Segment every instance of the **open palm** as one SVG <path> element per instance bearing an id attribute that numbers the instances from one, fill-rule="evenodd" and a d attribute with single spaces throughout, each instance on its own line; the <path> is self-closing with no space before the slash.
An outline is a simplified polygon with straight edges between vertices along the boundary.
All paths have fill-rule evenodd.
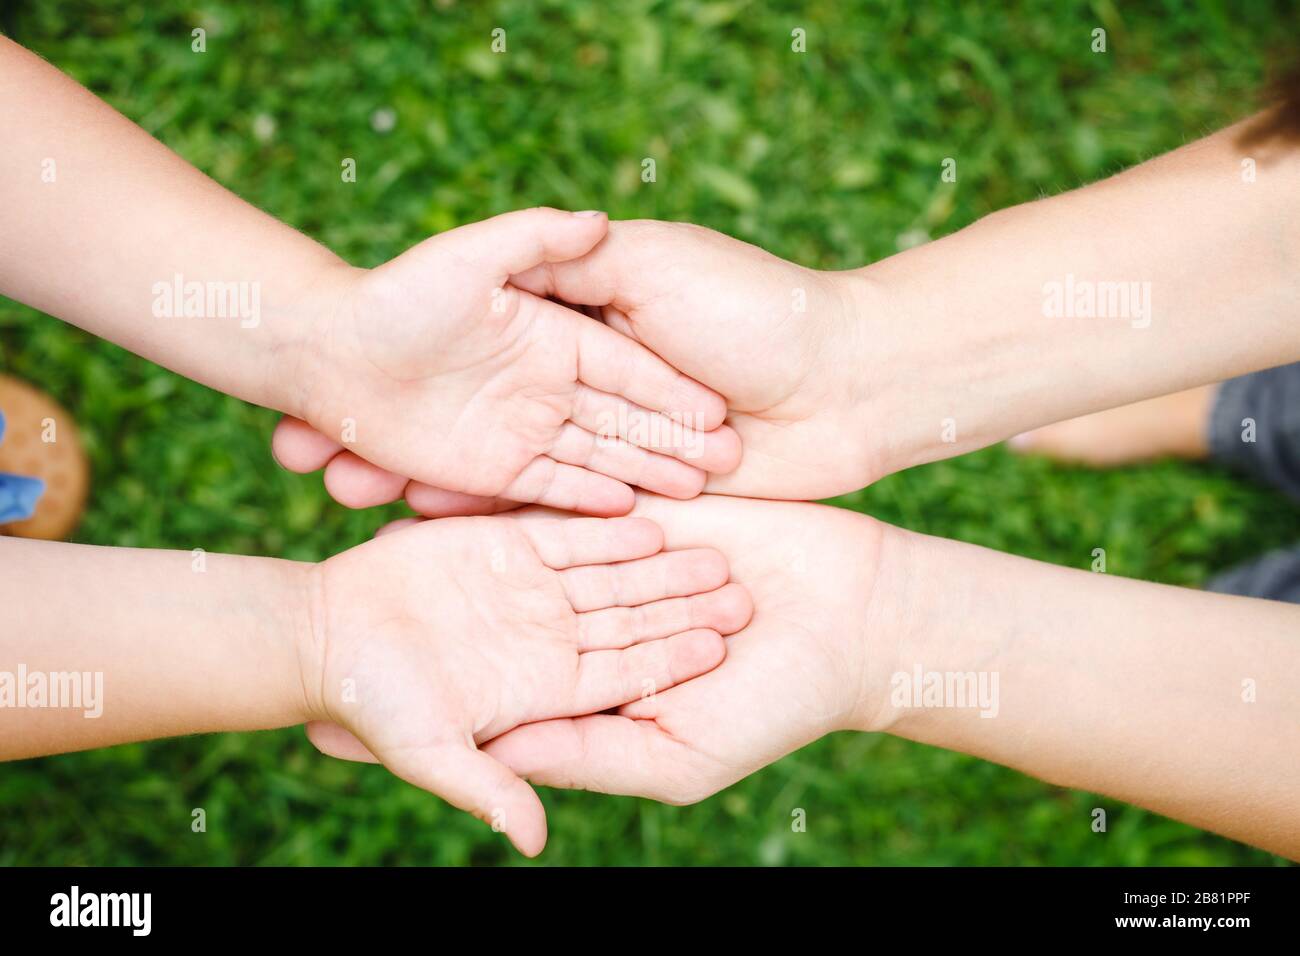
<path id="1" fill-rule="evenodd" d="M 545 823 L 535 794 L 520 780 L 475 745 L 527 721 L 598 711 L 652 694 L 714 667 L 725 652 L 719 633 L 735 631 L 749 618 L 749 602 L 742 588 L 727 584 L 727 563 L 719 553 L 705 548 L 660 552 L 663 536 L 654 523 L 640 519 L 546 519 L 524 522 L 503 518 L 462 518 L 429 523 L 377 539 L 327 561 L 319 570 L 319 665 L 309 672 L 309 684 L 319 687 L 319 721 L 309 732 L 325 745 L 344 728 L 396 774 L 488 819 L 495 815 L 520 846 L 539 849 Z"/>
<path id="2" fill-rule="evenodd" d="M 884 526 L 853 512 L 812 504 L 771 502 L 707 495 L 686 503 L 639 495 L 636 515 L 650 517 L 663 528 L 668 545 L 675 548 L 716 547 L 729 559 L 733 581 L 748 590 L 754 604 L 752 621 L 729 639 L 727 658 L 718 668 L 689 682 L 623 706 L 617 713 L 527 723 L 489 742 L 486 752 L 538 784 L 644 796 L 675 804 L 698 801 L 826 733 L 871 723 L 873 703 L 885 700 L 889 673 L 886 630 L 871 615 L 871 596 L 881 550 Z M 340 734 L 317 744 L 336 757 L 369 759 L 362 745 Z M 518 520 L 526 525 L 537 513 L 524 512 Z"/>
<path id="3" fill-rule="evenodd" d="M 732 467 L 740 454 L 734 433 L 713 431 L 726 413 L 722 399 L 599 322 L 511 285 L 510 276 L 543 262 L 584 253 L 605 233 L 605 219 L 536 208 L 466 226 L 432 238 L 377 269 L 351 273 L 319 338 L 305 416 L 338 458 L 332 484 L 344 489 L 340 497 L 368 499 L 373 491 L 348 485 L 395 473 L 459 494 L 504 497 L 596 514 L 623 514 L 632 504 L 629 481 L 682 497 L 697 494 L 705 481 L 701 468 Z M 674 436 L 676 444 L 645 440 L 640 433 L 619 441 L 608 426 L 630 415 L 670 420 L 678 427 L 654 433 Z"/>
<path id="4" fill-rule="evenodd" d="M 745 496 L 808 499 L 849 492 L 887 472 L 887 416 L 877 411 L 864 363 L 863 282 L 851 274 L 824 273 L 798 266 L 714 231 L 683 223 L 633 221 L 610 223 L 608 235 L 586 255 L 543 263 L 510 279 L 519 288 L 587 308 L 616 330 L 723 396 L 730 411 L 727 421 L 741 437 L 736 447 L 723 444 L 735 438 L 725 428 L 709 434 L 709 454 L 696 463 L 709 472 L 708 491 Z M 276 434 L 276 456 L 293 470 L 315 470 L 329 462 L 325 478 L 332 494 L 346 503 L 379 503 L 406 494 L 409 505 L 427 515 L 489 513 L 513 506 L 519 496 L 480 497 L 424 483 L 407 484 L 401 475 L 345 468 L 330 460 L 337 448 L 296 423 L 287 421 Z M 660 482 L 635 482 L 648 490 L 685 498 Z M 884 351 L 879 339 L 871 349 Z"/>

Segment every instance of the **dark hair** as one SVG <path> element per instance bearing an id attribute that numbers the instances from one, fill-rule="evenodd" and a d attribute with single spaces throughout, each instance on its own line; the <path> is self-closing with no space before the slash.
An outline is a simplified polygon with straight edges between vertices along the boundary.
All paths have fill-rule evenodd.
<path id="1" fill-rule="evenodd" d="M 1253 145 L 1275 138 L 1294 141 L 1300 139 L 1300 62 L 1294 61 L 1289 67 L 1278 74 L 1269 86 L 1269 95 L 1274 104 L 1254 123 L 1247 127 L 1240 138 L 1241 145 Z"/>

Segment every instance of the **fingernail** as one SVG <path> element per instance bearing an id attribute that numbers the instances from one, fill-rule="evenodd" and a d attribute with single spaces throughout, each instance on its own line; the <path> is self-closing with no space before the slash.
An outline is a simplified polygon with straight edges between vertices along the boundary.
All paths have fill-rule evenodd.
<path id="1" fill-rule="evenodd" d="M 586 218 L 594 218 L 605 214 L 600 210 L 585 210 L 572 213 L 576 216 Z"/>

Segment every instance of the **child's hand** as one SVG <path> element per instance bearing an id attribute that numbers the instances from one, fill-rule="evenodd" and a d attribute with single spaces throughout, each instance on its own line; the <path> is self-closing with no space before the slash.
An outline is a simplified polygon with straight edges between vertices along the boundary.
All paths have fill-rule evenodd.
<path id="1" fill-rule="evenodd" d="M 500 517 L 443 519 L 385 535 L 325 562 L 316 570 L 314 644 L 303 673 L 315 719 L 308 731 L 324 750 L 346 728 L 394 773 L 505 831 L 522 852 L 534 856 L 546 842 L 544 809 L 528 785 L 475 746 L 524 722 L 596 712 L 650 696 L 714 668 L 726 653 L 721 636 L 744 627 L 752 608 L 742 587 L 727 584 L 729 566 L 721 554 L 708 548 L 663 552 L 660 527 L 647 519 L 542 518 L 526 521 Z"/>
<path id="2" fill-rule="evenodd" d="M 707 471 L 728 471 L 740 461 L 739 440 L 730 429 L 718 429 L 726 413 L 723 398 L 674 370 L 642 346 L 589 317 L 511 286 L 512 274 L 586 253 L 607 233 L 606 216 L 538 208 L 503 215 L 435 236 L 375 270 L 348 270 L 324 291 L 337 306 L 319 321 L 300 370 L 306 385 L 298 405 L 304 418 L 325 436 L 331 449 L 347 448 L 332 464 L 326 480 L 344 502 L 359 507 L 401 494 L 402 480 L 392 492 L 384 484 L 393 472 L 454 492 L 532 502 L 599 515 L 625 514 L 634 502 L 628 483 L 683 499 L 700 493 Z"/>

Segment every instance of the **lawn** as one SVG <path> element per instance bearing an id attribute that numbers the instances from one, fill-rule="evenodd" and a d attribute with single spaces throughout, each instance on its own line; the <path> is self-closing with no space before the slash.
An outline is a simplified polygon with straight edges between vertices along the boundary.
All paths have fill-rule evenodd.
<path id="1" fill-rule="evenodd" d="M 702 223 L 817 268 L 854 267 L 960 228 L 989 211 L 1092 181 L 1219 127 L 1251 110 L 1295 14 L 1290 3 L 1020 3 L 790 3 L 391 2 L 371 4 L 193 2 L 76 3 L 41 0 L 4 5 L 0 29 L 62 68 L 217 180 L 360 265 L 376 265 L 429 234 L 516 207 L 541 204 Z M 1277 858 L 1104 797 L 1053 787 L 983 761 L 885 737 L 837 735 L 814 744 L 699 805 L 678 809 L 633 799 L 544 790 L 553 836 L 539 864 L 1269 864 Z M 521 864 L 499 835 L 377 768 L 329 761 L 294 731 L 172 740 L 19 763 L 0 769 L 0 864 Z M 81 421 L 95 470 L 92 502 L 76 541 L 320 559 L 361 541 L 400 507 L 352 513 L 328 500 L 317 477 L 285 474 L 267 452 L 275 414 L 214 393 L 8 300 L 0 299 L 0 366 L 57 394 Z M 1213 469 L 1169 463 L 1102 474 L 1015 459 L 998 448 L 896 475 L 836 502 L 903 526 L 1081 568 L 1104 546 L 1110 573 L 1188 585 L 1263 549 L 1300 540 L 1300 510 L 1276 495 Z M 1092 833 L 1092 807 L 1107 809 L 1109 832 Z M 206 809 L 207 832 L 191 833 L 191 810 Z M 341 182 L 342 158 L 356 159 L 357 182 Z M 806 809 L 807 832 L 790 832 L 794 807 Z M 957 183 L 941 182 L 940 164 L 956 158 Z M 206 29 L 206 53 L 191 52 L 193 28 Z M 1091 52 L 1094 28 L 1107 30 L 1107 52 Z M 491 52 L 492 30 L 505 29 L 506 53 Z M 807 53 L 791 51 L 793 29 L 805 30 Z M 641 182 L 645 157 L 656 159 L 656 182 Z"/>

